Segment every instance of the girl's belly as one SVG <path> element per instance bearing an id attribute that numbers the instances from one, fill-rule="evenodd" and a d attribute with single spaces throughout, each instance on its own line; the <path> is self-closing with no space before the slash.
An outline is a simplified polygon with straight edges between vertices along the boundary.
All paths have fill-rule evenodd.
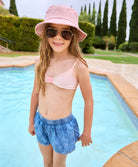
<path id="1" fill-rule="evenodd" d="M 75 90 L 69 90 L 55 87 L 55 86 L 51 88 L 51 84 L 49 88 L 48 86 L 45 93 L 45 97 L 44 95 L 43 97 L 40 91 L 39 98 L 39 104 L 38 109 L 40 113 L 44 118 L 53 120 L 55 119 L 59 119 L 64 118 L 71 114 L 72 110 L 72 101 L 74 96 Z"/>

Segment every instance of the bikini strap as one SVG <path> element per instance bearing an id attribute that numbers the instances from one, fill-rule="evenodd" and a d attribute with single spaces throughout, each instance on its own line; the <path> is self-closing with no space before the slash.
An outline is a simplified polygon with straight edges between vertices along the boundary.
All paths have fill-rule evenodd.
<path id="1" fill-rule="evenodd" d="M 73 69 L 74 68 L 78 61 L 78 58 L 73 65 L 72 68 Z"/>

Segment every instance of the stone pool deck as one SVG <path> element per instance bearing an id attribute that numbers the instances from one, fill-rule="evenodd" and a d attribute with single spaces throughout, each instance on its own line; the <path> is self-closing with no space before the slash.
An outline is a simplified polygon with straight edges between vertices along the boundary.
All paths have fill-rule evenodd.
<path id="1" fill-rule="evenodd" d="M 90 73 L 107 76 L 108 78 L 120 94 L 124 100 L 129 106 L 137 118 L 138 118 L 138 65 L 124 64 L 115 64 L 109 61 L 100 60 L 96 59 L 90 59 L 86 58 L 86 60 L 88 64 Z M 138 141 L 136 141 L 126 146 L 120 150 L 109 159 L 104 166 L 105 167 L 134 167 L 138 166 Z M 36 56 L 21 56 L 17 57 L 0 57 L 0 68 L 11 67 L 24 67 L 29 66 L 33 64 Z"/>

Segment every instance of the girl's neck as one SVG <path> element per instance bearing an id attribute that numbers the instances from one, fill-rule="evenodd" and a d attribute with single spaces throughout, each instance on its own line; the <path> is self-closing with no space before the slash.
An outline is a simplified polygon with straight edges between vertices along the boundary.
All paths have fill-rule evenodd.
<path id="1" fill-rule="evenodd" d="M 57 53 L 59 52 L 54 52 L 52 57 L 57 61 L 65 59 L 69 57 L 70 54 L 67 50 L 67 52 L 63 52 Z"/>

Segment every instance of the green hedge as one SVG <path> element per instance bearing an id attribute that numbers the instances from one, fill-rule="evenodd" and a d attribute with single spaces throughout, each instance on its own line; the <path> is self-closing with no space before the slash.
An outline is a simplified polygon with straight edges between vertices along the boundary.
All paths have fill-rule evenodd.
<path id="1" fill-rule="evenodd" d="M 127 43 L 129 42 L 125 42 L 119 45 L 119 50 L 123 51 L 132 52 L 138 52 L 138 42 L 133 42 Z"/>
<path id="2" fill-rule="evenodd" d="M 95 48 L 105 49 L 106 47 L 105 42 L 103 40 L 101 36 L 95 36 L 93 45 L 94 45 Z"/>
<path id="3" fill-rule="evenodd" d="M 0 36 L 9 40 L 13 42 L 8 44 L 9 49 L 11 49 L 17 51 L 26 51 L 37 52 L 38 50 L 40 40 L 38 36 L 35 34 L 35 30 L 34 29 L 36 24 L 44 20 L 39 19 L 35 19 L 23 17 L 24 18 L 10 16 L 6 16 L 0 15 Z M 88 34 L 88 35 L 84 41 L 82 42 L 80 42 L 80 48 L 81 46 L 83 52 L 86 53 L 91 53 L 94 51 L 93 46 L 92 48 L 95 31 L 95 27 L 93 24 L 86 22 L 80 21 L 79 24 L 80 28 Z M 6 43 L 1 40 L 0 39 L 0 44 L 4 46 L 6 46 Z"/>
<path id="4" fill-rule="evenodd" d="M 129 45 L 129 50 L 132 52 L 138 52 L 138 42 L 130 42 Z"/>
<path id="5" fill-rule="evenodd" d="M 87 35 L 87 36 L 85 40 L 81 42 L 80 41 L 80 46 L 83 52 L 86 53 L 94 53 L 93 45 L 93 41 L 95 36 L 95 25 L 92 24 L 88 22 L 83 21 L 79 21 L 79 25 L 80 29 L 81 29 L 88 34 Z"/>
<path id="6" fill-rule="evenodd" d="M 129 51 L 128 42 L 123 42 L 125 43 L 120 44 L 118 48 L 120 49 L 118 50 L 125 51 Z"/>
<path id="7" fill-rule="evenodd" d="M 12 44 L 9 44 L 9 48 L 16 51 L 31 51 L 33 52 L 38 51 L 39 41 L 39 37 L 36 36 L 34 30 L 35 25 L 41 21 L 43 20 L 37 19 L 27 18 L 23 18 L 8 16 L 4 16 L 0 15 L 0 37 L 3 37 L 7 39 L 12 41 Z M 0 41 L 0 44 L 3 45 L 4 45 L 4 42 Z"/>

